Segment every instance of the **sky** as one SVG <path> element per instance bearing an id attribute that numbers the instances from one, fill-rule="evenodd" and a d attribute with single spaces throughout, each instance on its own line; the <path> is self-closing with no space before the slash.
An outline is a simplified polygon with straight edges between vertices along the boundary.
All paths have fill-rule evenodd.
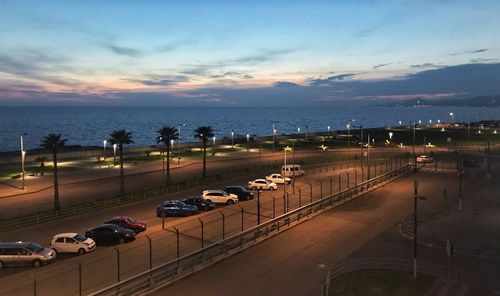
<path id="1" fill-rule="evenodd" d="M 452 0 L 430 1 L 426 0 L 280 1 L 133 1 L 121 0 L 51 1 L 0 0 L 0 106 L 17 105 L 78 105 L 181 106 L 310 105 L 377 101 L 418 97 L 436 99 L 500 94 L 500 0 Z"/>

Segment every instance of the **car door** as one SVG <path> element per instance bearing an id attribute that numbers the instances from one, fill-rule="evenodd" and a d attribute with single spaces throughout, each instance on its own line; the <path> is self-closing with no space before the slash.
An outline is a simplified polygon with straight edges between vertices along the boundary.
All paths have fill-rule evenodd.
<path id="1" fill-rule="evenodd" d="M 75 240 L 73 238 L 67 237 L 65 239 L 65 252 L 69 252 L 71 253 L 78 252 L 79 247 L 79 243 Z"/>
<path id="2" fill-rule="evenodd" d="M 22 263 L 21 258 L 21 252 L 20 248 L 10 247 L 6 247 L 8 248 L 3 249 L 2 256 L 2 261 L 7 265 L 12 265 L 14 266 L 19 265 Z"/>

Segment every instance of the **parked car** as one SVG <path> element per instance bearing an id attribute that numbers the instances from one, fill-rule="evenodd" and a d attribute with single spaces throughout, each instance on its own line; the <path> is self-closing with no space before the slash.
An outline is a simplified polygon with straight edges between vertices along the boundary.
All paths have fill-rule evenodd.
<path id="1" fill-rule="evenodd" d="M 222 190 L 228 193 L 237 195 L 239 201 L 241 201 L 250 200 L 254 198 L 255 194 L 255 192 L 251 190 L 249 190 L 241 186 L 227 186 Z"/>
<path id="2" fill-rule="evenodd" d="M 118 216 L 111 218 L 104 221 L 105 224 L 114 224 L 122 227 L 128 229 L 133 230 L 137 233 L 145 231 L 147 229 L 147 225 L 144 221 L 139 221 L 133 218 L 125 216 Z"/>
<path id="3" fill-rule="evenodd" d="M 273 174 L 266 176 L 265 179 L 269 181 L 273 182 L 277 184 L 284 184 L 285 182 L 288 184 L 292 183 L 291 182 L 291 178 L 287 177 L 283 177 L 282 175 L 277 173 L 273 173 Z"/>
<path id="4" fill-rule="evenodd" d="M 77 253 L 80 255 L 90 252 L 94 251 L 96 247 L 94 240 L 86 237 L 77 233 L 62 233 L 54 235 L 54 236 L 51 242 L 51 248 L 55 250 L 58 253 Z"/>
<path id="5" fill-rule="evenodd" d="M 196 206 L 197 210 L 200 211 L 209 211 L 215 209 L 215 204 L 211 201 L 207 200 L 200 196 L 192 196 L 182 200 L 185 204 L 190 205 Z"/>
<path id="6" fill-rule="evenodd" d="M 20 241 L 16 242 L 0 242 L 0 269 L 6 266 L 28 266 L 39 267 L 45 264 L 48 264 L 56 259 L 56 253 L 53 249 L 44 247 L 32 242 L 25 242 Z"/>
<path id="7" fill-rule="evenodd" d="M 203 198 L 204 198 L 211 201 L 215 203 L 220 203 L 230 205 L 235 203 L 238 202 L 238 196 L 234 194 L 228 193 L 224 191 L 220 190 L 204 190 L 202 194 Z"/>
<path id="8" fill-rule="evenodd" d="M 102 224 L 102 225 L 89 229 L 85 232 L 85 236 L 92 239 L 97 243 L 123 243 L 127 241 L 131 241 L 135 239 L 135 231 L 121 227 L 117 225 L 113 224 Z"/>
<path id="9" fill-rule="evenodd" d="M 301 176 L 305 174 L 305 173 L 304 169 L 303 171 L 300 165 L 295 164 L 291 164 L 289 165 L 283 165 L 281 168 L 281 175 L 287 177 L 297 177 Z"/>
<path id="10" fill-rule="evenodd" d="M 193 215 L 198 213 L 197 207 L 193 205 L 189 205 L 179 200 L 170 200 L 162 202 L 157 208 L 156 211 L 157 217 L 178 216 L 186 216 Z"/>
<path id="11" fill-rule="evenodd" d="M 430 163 L 434 162 L 434 159 L 432 157 L 424 155 L 423 155 L 416 157 L 416 162 L 419 163 Z"/>
<path id="12" fill-rule="evenodd" d="M 250 188 L 254 190 L 276 190 L 277 188 L 277 184 L 267 180 L 263 179 L 255 179 L 257 180 L 249 181 L 248 184 L 248 188 Z"/>

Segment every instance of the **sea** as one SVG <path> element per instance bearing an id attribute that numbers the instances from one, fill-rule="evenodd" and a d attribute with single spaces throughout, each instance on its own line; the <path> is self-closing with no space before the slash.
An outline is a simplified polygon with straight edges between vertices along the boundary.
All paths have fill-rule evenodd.
<path id="1" fill-rule="evenodd" d="M 354 129 L 362 126 L 366 128 L 375 127 L 398 126 L 400 120 L 402 125 L 409 125 L 411 121 L 420 121 L 424 124 L 442 122 L 461 122 L 500 119 L 500 108 L 446 107 L 429 106 L 409 107 L 350 106 L 342 107 L 266 107 L 261 107 L 0 107 L 0 151 L 12 151 L 19 150 L 20 135 L 23 135 L 25 150 L 38 148 L 43 137 L 51 133 L 58 133 L 68 140 L 66 145 L 103 146 L 103 140 L 109 139 L 109 134 L 115 129 L 125 129 L 132 132 L 134 146 L 146 146 L 155 144 L 156 131 L 163 126 L 171 126 L 180 127 L 182 141 L 194 141 L 194 131 L 197 127 L 207 125 L 214 128 L 216 139 L 230 138 L 233 131 L 235 139 L 239 137 L 245 138 L 247 134 L 254 136 L 266 136 L 272 134 L 273 124 L 277 135 L 296 133 L 314 132 L 327 131 L 329 125 L 331 130 L 346 130 L 347 123 Z"/>

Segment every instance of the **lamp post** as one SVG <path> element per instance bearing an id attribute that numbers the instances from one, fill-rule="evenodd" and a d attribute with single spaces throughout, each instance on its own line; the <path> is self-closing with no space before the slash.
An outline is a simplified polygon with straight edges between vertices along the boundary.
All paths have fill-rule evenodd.
<path id="1" fill-rule="evenodd" d="M 437 122 L 439 125 L 441 121 L 439 120 L 441 119 L 437 119 Z"/>
<path id="2" fill-rule="evenodd" d="M 331 128 L 328 124 L 327 128 L 328 132 L 328 137 L 330 137 L 330 128 Z"/>
<path id="3" fill-rule="evenodd" d="M 454 114 L 455 113 L 451 112 L 449 114 L 451 118 L 451 121 L 453 124 L 454 120 Z"/>
<path id="4" fill-rule="evenodd" d="M 234 148 L 234 131 L 231 131 L 231 148 Z"/>
<path id="5" fill-rule="evenodd" d="M 181 140 L 181 126 L 183 127 L 187 126 L 186 125 L 184 122 L 183 124 L 179 124 L 178 129 L 178 147 L 177 156 L 178 166 L 180 163 L 180 152 L 181 148 L 180 150 Z"/>
<path id="6" fill-rule="evenodd" d="M 402 124 L 402 121 L 400 119 L 399 121 L 399 126 L 403 125 Z"/>
<path id="7" fill-rule="evenodd" d="M 25 158 L 26 152 L 24 149 L 23 135 L 20 135 L 20 143 L 21 157 L 22 175 L 22 190 L 25 190 Z"/>
<path id="8" fill-rule="evenodd" d="M 416 128 L 416 124 L 417 123 L 413 122 L 413 134 L 412 149 L 413 157 L 414 169 L 414 173 L 416 173 L 417 172 L 416 167 L 416 163 L 415 146 Z"/>
<path id="9" fill-rule="evenodd" d="M 249 151 L 249 139 L 250 135 L 248 134 L 246 135 L 247 141 L 247 151 Z"/>
<path id="10" fill-rule="evenodd" d="M 106 159 L 106 150 L 107 140 L 103 140 L 103 155 L 105 161 Z"/>
<path id="11" fill-rule="evenodd" d="M 297 137 L 299 137 L 300 131 L 301 130 L 299 126 L 297 129 L 298 134 Z"/>
<path id="12" fill-rule="evenodd" d="M 277 122 L 272 122 L 272 134 L 273 150 L 273 156 L 275 152 L 275 138 L 276 132 L 275 123 L 279 123 Z"/>
<path id="13" fill-rule="evenodd" d="M 431 128 L 432 124 L 432 119 L 429 119 L 429 125 Z"/>
<path id="14" fill-rule="evenodd" d="M 392 139 L 393 133 L 391 132 L 389 132 L 390 143 L 392 146 Z"/>
<path id="15" fill-rule="evenodd" d="M 350 124 L 348 124 L 346 125 L 348 132 L 348 137 L 347 135 L 348 144 L 348 148 L 350 148 Z"/>
<path id="16" fill-rule="evenodd" d="M 287 146 L 284 149 L 284 163 L 285 173 L 283 177 L 284 179 L 283 187 L 284 191 L 284 200 L 286 201 L 285 212 L 288 212 L 289 208 L 288 200 L 287 195 L 287 191 L 286 176 L 286 172 L 287 156 L 286 152 L 290 150 L 291 148 Z"/>
<path id="17" fill-rule="evenodd" d="M 116 156 L 117 144 L 113 144 L 113 161 L 116 162 Z"/>
<path id="18" fill-rule="evenodd" d="M 217 137 L 213 136 L 213 146 L 215 149 L 216 142 L 216 138 Z"/>

